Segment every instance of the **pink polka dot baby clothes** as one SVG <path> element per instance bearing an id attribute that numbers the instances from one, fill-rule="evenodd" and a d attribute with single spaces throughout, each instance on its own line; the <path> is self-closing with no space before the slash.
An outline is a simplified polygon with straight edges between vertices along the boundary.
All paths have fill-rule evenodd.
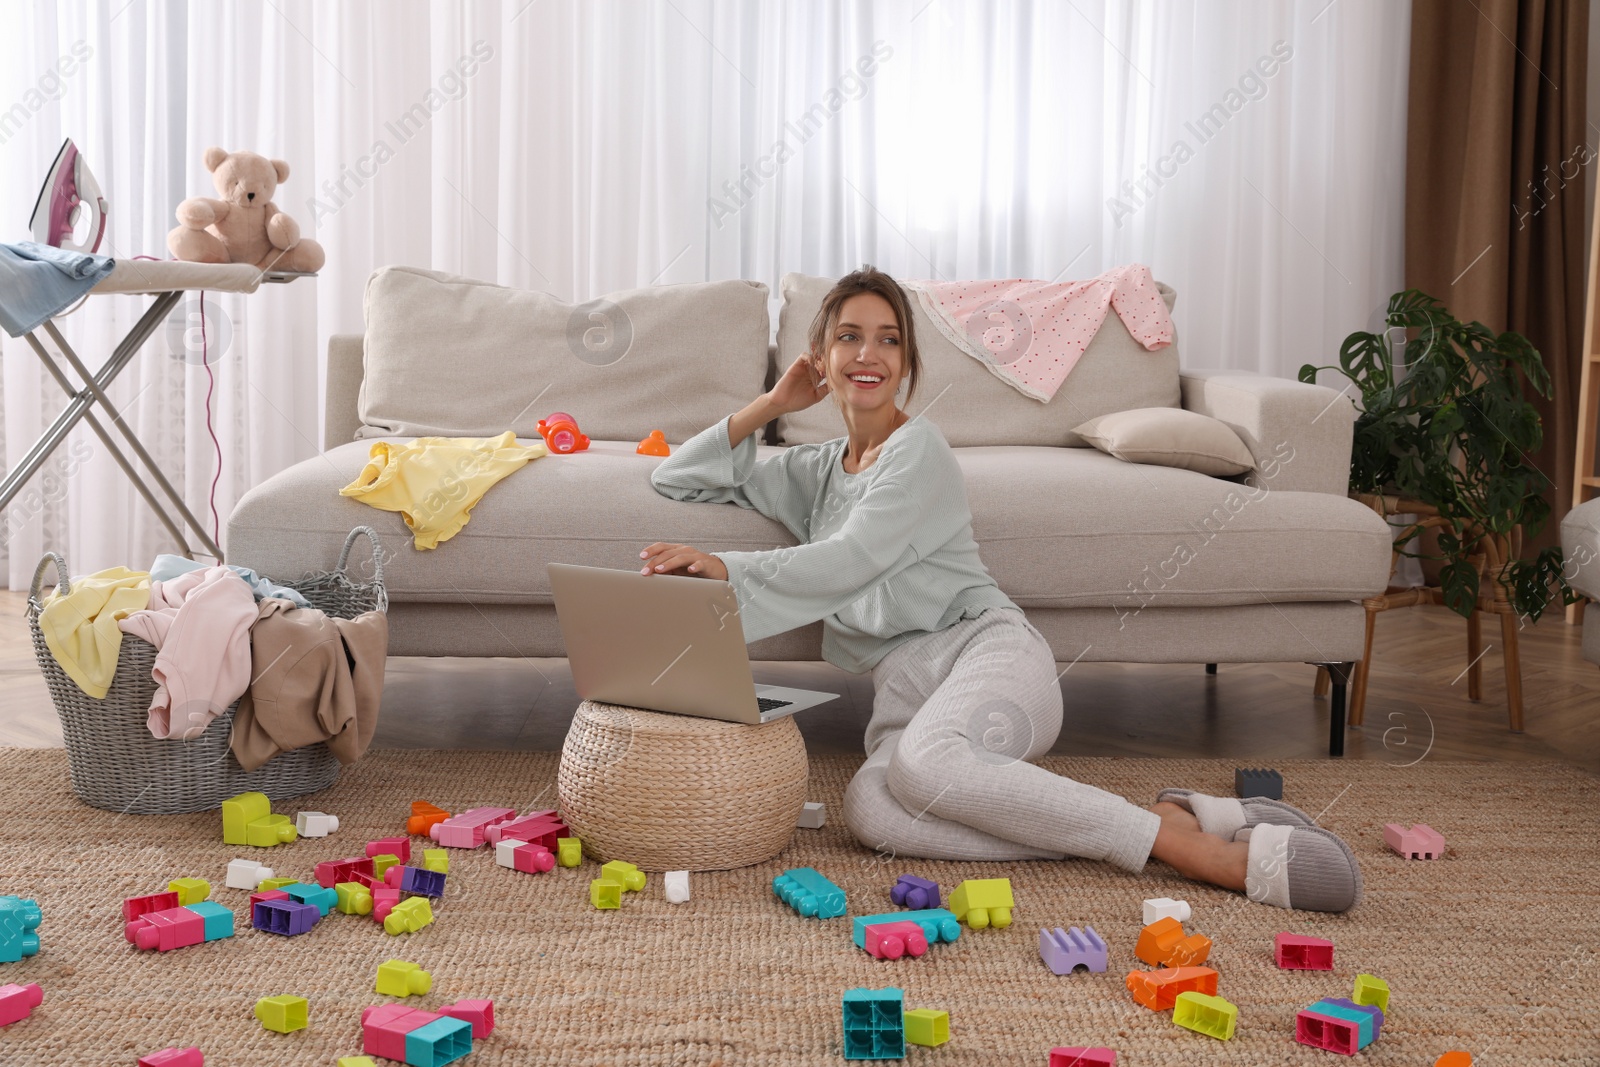
<path id="1" fill-rule="evenodd" d="M 999 378 L 1033 399 L 1048 402 L 1078 361 L 1103 322 L 1108 308 L 1114 309 L 1134 339 L 1150 351 L 1160 350 L 1173 342 L 1173 323 L 1148 267 L 1139 263 L 1109 269 L 1093 279 L 1060 283 L 1023 279 L 956 282 L 910 281 L 905 283 L 940 330 L 953 344 L 987 366 Z"/>

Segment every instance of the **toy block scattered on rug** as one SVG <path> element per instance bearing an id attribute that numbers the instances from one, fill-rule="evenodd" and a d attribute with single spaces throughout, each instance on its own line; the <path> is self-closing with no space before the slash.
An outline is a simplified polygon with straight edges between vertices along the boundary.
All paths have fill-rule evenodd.
<path id="1" fill-rule="evenodd" d="M 1280 969 L 1315 970 L 1332 970 L 1334 966 L 1334 944 L 1329 940 L 1290 934 L 1284 931 L 1276 935 L 1274 945 L 1275 962 Z"/>
<path id="2" fill-rule="evenodd" d="M 805 802 L 796 823 L 798 828 L 819 829 L 824 827 L 826 819 L 825 805 L 817 802 Z"/>
<path id="3" fill-rule="evenodd" d="M 1236 1006 L 1221 997 L 1190 991 L 1178 995 L 1175 1000 L 1173 1021 L 1177 1025 L 1222 1040 L 1231 1039 L 1235 1032 L 1238 1014 Z"/>
<path id="4" fill-rule="evenodd" d="M 1377 1039 L 1381 1028 L 1383 1014 L 1377 1007 L 1356 1005 L 1351 1001 L 1328 997 L 1299 1012 L 1296 1017 L 1295 1040 L 1302 1044 L 1346 1055 L 1353 1055 Z"/>
<path id="5" fill-rule="evenodd" d="M 1189 921 L 1192 915 L 1192 908 L 1187 902 L 1164 897 L 1143 900 L 1143 923 L 1147 926 L 1165 918 L 1173 918 L 1181 923 Z"/>
<path id="6" fill-rule="evenodd" d="M 920 910 L 940 908 L 942 903 L 939 885 L 934 881 L 908 874 L 901 874 L 890 891 L 891 900 L 894 904 L 914 910 Z"/>
<path id="7" fill-rule="evenodd" d="M 432 826 L 452 818 L 450 813 L 426 801 L 412 801 L 411 806 L 411 814 L 404 825 L 407 833 L 416 836 L 430 836 L 429 832 Z"/>
<path id="8" fill-rule="evenodd" d="M 1154 965 L 1173 967 L 1199 966 L 1207 960 L 1211 946 L 1211 940 L 1203 935 L 1185 935 L 1181 923 L 1168 916 L 1142 928 L 1135 950 L 1135 955 L 1144 962 Z"/>
<path id="9" fill-rule="evenodd" d="M 225 878 L 225 885 L 229 888 L 256 891 L 263 880 L 274 877 L 274 870 L 266 867 L 254 860 L 241 858 L 230 861 Z"/>
<path id="10" fill-rule="evenodd" d="M 1069 1046 L 1050 1049 L 1048 1067 L 1116 1067 L 1116 1052 L 1108 1048 L 1098 1047 Z"/>
<path id="11" fill-rule="evenodd" d="M 201 901 L 191 905 L 145 913 L 125 924 L 124 933 L 126 940 L 142 950 L 155 950 L 163 952 L 234 936 L 234 916 L 230 910 L 214 902 Z"/>
<path id="12" fill-rule="evenodd" d="M 292 995 L 280 995 L 259 999 L 254 1010 L 255 1016 L 265 1029 L 287 1034 L 308 1027 L 308 1002 L 306 998 Z"/>
<path id="13" fill-rule="evenodd" d="M 398 959 L 391 959 L 378 966 L 374 991 L 383 995 L 402 997 L 425 994 L 431 989 L 431 974 L 415 963 Z"/>
<path id="14" fill-rule="evenodd" d="M 919 957 L 928 951 L 928 942 L 920 927 L 915 922 L 899 921 L 868 925 L 865 929 L 865 943 L 863 947 L 870 955 L 880 959 L 898 959 L 906 955 Z"/>
<path id="15" fill-rule="evenodd" d="M 471 1024 L 473 1039 L 487 1038 L 495 1028 L 493 1000 L 483 999 L 465 999 L 452 1004 L 438 1008 L 439 1014 L 466 1021 Z"/>
<path id="16" fill-rule="evenodd" d="M 935 1047 L 949 1042 L 949 1016 L 947 1011 L 931 1009 L 912 1009 L 903 1012 L 904 1022 L 905 1040 L 910 1043 L 925 1047 Z"/>
<path id="17" fill-rule="evenodd" d="M 475 849 L 483 846 L 487 840 L 485 835 L 489 827 L 514 817 L 515 809 L 488 807 L 480 807 L 469 810 L 434 824 L 428 828 L 428 836 L 440 845 L 449 848 Z"/>
<path id="18" fill-rule="evenodd" d="M 204 1067 L 204 1059 L 202 1051 L 196 1046 L 186 1048 L 172 1047 L 142 1056 L 137 1061 L 137 1067 Z"/>
<path id="19" fill-rule="evenodd" d="M 295 823 L 297 834 L 302 837 L 325 837 L 338 829 L 339 822 L 338 817 L 320 812 L 308 811 L 297 813 Z"/>
<path id="20" fill-rule="evenodd" d="M 1238 798 L 1261 797 L 1281 801 L 1283 794 L 1283 780 L 1279 771 L 1268 769 L 1235 768 L 1235 791 Z"/>
<path id="21" fill-rule="evenodd" d="M 960 938 L 962 927 L 953 913 L 944 909 L 926 909 L 852 917 L 852 939 L 858 948 L 866 948 L 866 929 L 870 926 L 884 923 L 913 922 L 919 927 L 929 945 L 941 942 L 954 942 Z"/>
<path id="22" fill-rule="evenodd" d="M 367 857 L 348 857 L 343 859 L 319 862 L 314 867 L 313 873 L 316 884 L 325 888 L 331 888 L 342 882 L 353 882 L 357 873 L 376 877 L 374 859 Z"/>
<path id="23" fill-rule="evenodd" d="M 1389 1007 L 1390 991 L 1385 981 L 1371 974 L 1358 973 L 1354 981 L 1353 991 L 1351 999 L 1355 1004 L 1363 1006 L 1373 1006 L 1386 1013 Z"/>
<path id="24" fill-rule="evenodd" d="M 266 847 L 293 842 L 298 836 L 294 823 L 285 815 L 276 815 L 271 812 L 270 801 L 265 794 L 253 791 L 239 794 L 222 802 L 221 806 L 223 839 L 226 844 Z"/>
<path id="25" fill-rule="evenodd" d="M 949 896 L 949 910 L 962 922 L 975 931 L 989 927 L 1000 929 L 1010 925 L 1015 904 L 1009 878 L 964 880 Z"/>
<path id="26" fill-rule="evenodd" d="M 793 868 L 785 871 L 773 880 L 773 890 L 780 899 L 803 917 L 831 918 L 844 915 L 846 911 L 846 900 L 844 891 L 812 868 Z"/>
<path id="27" fill-rule="evenodd" d="M 530 811 L 525 815 L 487 826 L 484 837 L 491 845 L 508 838 L 512 838 L 541 846 L 554 853 L 558 851 L 558 843 L 561 838 L 570 836 L 570 831 L 554 809 Z"/>
<path id="28" fill-rule="evenodd" d="M 850 1060 L 904 1059 L 906 1041 L 902 990 L 892 987 L 880 989 L 855 988 L 844 993 L 842 1000 L 842 1015 L 844 1058 Z"/>
<path id="29" fill-rule="evenodd" d="M 19 962 L 22 958 L 36 955 L 40 947 L 40 938 L 36 932 L 42 921 L 42 912 L 35 900 L 8 895 L 0 897 L 0 962 Z M 144 910 L 158 910 L 162 907 L 178 907 L 177 895 L 173 893 L 154 894 L 163 901 L 170 900 L 171 904 L 153 905 Z M 127 914 L 127 903 L 124 908 L 125 920 L 135 917 Z"/>
<path id="30" fill-rule="evenodd" d="M 179 900 L 179 905 L 184 906 L 206 900 L 209 896 L 210 890 L 210 883 L 203 879 L 186 877 L 173 880 L 168 883 L 168 891 L 178 894 Z"/>
<path id="31" fill-rule="evenodd" d="M 432 923 L 434 918 L 428 899 L 424 897 L 412 897 L 393 905 L 383 920 L 383 925 L 386 932 L 392 935 L 415 932 Z"/>
<path id="32" fill-rule="evenodd" d="M 1217 993 L 1218 972 L 1208 967 L 1185 967 L 1146 971 L 1134 971 L 1127 976 L 1125 983 L 1135 1001 L 1153 1010 L 1164 1011 L 1172 1008 L 1181 993 L 1193 991 L 1213 996 Z"/>
<path id="33" fill-rule="evenodd" d="M 7 984 L 0 987 L 0 1027 L 9 1026 L 29 1016 L 34 1008 L 42 1004 L 43 994 L 42 989 L 36 982 L 26 984 Z"/>
<path id="34" fill-rule="evenodd" d="M 1384 841 L 1391 849 L 1403 857 L 1412 860 L 1433 860 L 1441 857 L 1445 851 L 1445 843 L 1442 835 L 1425 824 L 1418 823 L 1407 829 L 1396 823 L 1389 823 L 1384 826 Z"/>
<path id="35" fill-rule="evenodd" d="M 1091 926 L 1084 928 L 1074 926 L 1064 930 L 1058 927 L 1053 930 L 1041 928 L 1039 938 L 1039 951 L 1042 959 L 1055 975 L 1069 974 L 1080 966 L 1091 972 L 1105 972 L 1108 965 L 1108 951 L 1106 943 Z"/>
<path id="36" fill-rule="evenodd" d="M 397 857 L 401 864 L 409 863 L 411 852 L 410 837 L 403 835 L 398 835 L 369 841 L 365 847 L 366 856 L 370 858 L 382 855 L 392 855 Z"/>
<path id="37" fill-rule="evenodd" d="M 669 903 L 680 904 L 689 901 L 690 897 L 689 871 L 668 871 L 663 875 L 665 896 Z"/>
<path id="38" fill-rule="evenodd" d="M 507 838 L 499 841 L 495 846 L 496 863 L 500 866 L 526 873 L 543 873 L 552 870 L 556 864 L 556 857 L 541 845 L 524 842 L 520 840 Z"/>
<path id="39" fill-rule="evenodd" d="M 296 936 L 308 932 L 323 917 L 320 908 L 286 897 L 282 899 L 263 900 L 252 905 L 252 926 L 260 931 L 287 936 Z"/>

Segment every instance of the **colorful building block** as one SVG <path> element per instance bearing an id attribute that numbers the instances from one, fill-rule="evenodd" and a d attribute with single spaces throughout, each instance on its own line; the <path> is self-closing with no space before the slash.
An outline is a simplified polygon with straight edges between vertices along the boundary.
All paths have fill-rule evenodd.
<path id="1" fill-rule="evenodd" d="M 451 817 L 450 813 L 426 801 L 412 801 L 411 806 L 411 814 L 406 823 L 405 828 L 408 834 L 419 836 L 429 836 L 429 830 L 435 824 L 446 821 Z"/>
<path id="2" fill-rule="evenodd" d="M 275 872 L 254 860 L 241 858 L 230 861 L 227 868 L 225 884 L 228 888 L 256 891 L 262 880 L 272 878 Z"/>
<path id="3" fill-rule="evenodd" d="M 142 1056 L 137 1061 L 137 1067 L 204 1067 L 204 1057 L 200 1048 L 193 1046 L 185 1048 L 172 1047 Z"/>
<path id="4" fill-rule="evenodd" d="M 19 962 L 22 958 L 36 955 L 40 948 L 40 938 L 36 931 L 42 920 L 42 912 L 35 900 L 8 895 L 0 897 L 0 962 Z M 175 894 L 155 894 L 163 900 L 170 898 L 173 906 L 177 906 Z M 128 905 L 125 901 L 124 909 L 126 917 Z"/>
<path id="5" fill-rule="evenodd" d="M 1185 901 L 1163 898 L 1146 899 L 1143 903 L 1143 923 L 1147 926 L 1165 918 L 1173 918 L 1181 923 L 1189 921 L 1192 915 L 1191 906 Z"/>
<path id="6" fill-rule="evenodd" d="M 252 906 L 252 925 L 255 929 L 285 936 L 295 936 L 308 932 L 323 916 L 316 906 L 291 899 L 278 900 L 264 900 Z"/>
<path id="7" fill-rule="evenodd" d="M 338 883 L 355 881 L 355 875 L 359 873 L 376 875 L 374 861 L 367 857 L 348 857 L 341 859 L 318 862 L 314 868 L 314 879 L 317 885 L 326 888 L 334 888 Z"/>
<path id="8" fill-rule="evenodd" d="M 169 891 L 127 898 L 123 902 L 123 917 L 125 922 L 130 922 L 142 915 L 156 911 L 168 910 L 181 906 L 180 897 L 176 892 Z M 6 898 L 0 898 L 0 908 L 3 908 Z"/>
<path id="9" fill-rule="evenodd" d="M 856 987 L 843 994 L 842 1003 L 843 1049 L 846 1060 L 904 1059 L 906 1040 L 902 989 L 889 987 L 876 990 Z"/>
<path id="10" fill-rule="evenodd" d="M 1235 795 L 1240 798 L 1261 797 L 1282 801 L 1283 780 L 1280 772 L 1270 769 L 1258 769 L 1236 768 L 1235 775 Z"/>
<path id="11" fill-rule="evenodd" d="M 446 1016 L 441 1016 L 405 1034 L 405 1062 L 416 1067 L 441 1067 L 465 1056 L 471 1051 L 472 1029 L 470 1022 Z"/>
<path id="12" fill-rule="evenodd" d="M 426 897 L 413 897 L 403 900 L 393 906 L 383 920 L 384 930 L 392 935 L 415 932 L 432 923 L 433 915 L 431 907 Z"/>
<path id="13" fill-rule="evenodd" d="M 1172 1008 L 1179 994 L 1190 991 L 1213 995 L 1217 992 L 1217 971 L 1207 967 L 1185 967 L 1145 971 L 1133 971 L 1127 977 L 1125 983 L 1135 1001 L 1153 1010 L 1164 1011 Z"/>
<path id="14" fill-rule="evenodd" d="M 1472 1067 L 1473 1061 L 1470 1052 L 1458 1050 L 1451 1050 L 1441 1055 L 1435 1062 L 1434 1067 Z"/>
<path id="15" fill-rule="evenodd" d="M 393 855 L 398 857 L 401 863 L 409 863 L 411 851 L 409 836 L 399 835 L 374 840 L 367 843 L 365 850 L 367 857 L 375 857 L 381 855 Z"/>
<path id="16" fill-rule="evenodd" d="M 805 802 L 796 823 L 798 828 L 820 829 L 824 827 L 826 818 L 825 805 L 819 802 Z"/>
<path id="17" fill-rule="evenodd" d="M 0 1027 L 9 1026 L 27 1017 L 33 1009 L 42 1003 L 42 989 L 36 982 L 26 984 L 7 984 L 0 987 Z"/>
<path id="18" fill-rule="evenodd" d="M 494 1006 L 492 1000 L 482 999 L 466 999 L 439 1008 L 439 1014 L 469 1022 L 472 1028 L 473 1039 L 481 1039 L 490 1036 L 494 1028 Z"/>
<path id="19" fill-rule="evenodd" d="M 1300 1043 L 1346 1055 L 1353 1055 L 1377 1038 L 1383 1014 L 1374 1007 L 1359 1007 L 1344 1001 L 1326 999 L 1298 1012 L 1296 1019 L 1295 1040 Z"/>
<path id="20" fill-rule="evenodd" d="M 281 890 L 267 890 L 254 892 L 249 896 L 247 914 L 254 916 L 254 907 L 258 902 L 266 900 L 290 900 L 289 896 Z"/>
<path id="21" fill-rule="evenodd" d="M 156 950 L 164 952 L 205 942 L 205 921 L 201 916 L 185 907 L 145 913 L 126 924 L 124 929 L 125 939 L 143 951 Z"/>
<path id="22" fill-rule="evenodd" d="M 582 861 L 582 852 L 581 839 L 574 837 L 564 837 L 557 840 L 557 852 L 559 864 L 564 867 L 578 867 Z"/>
<path id="23" fill-rule="evenodd" d="M 621 899 L 623 888 L 621 884 L 609 879 L 596 879 L 591 881 L 590 888 L 591 904 L 598 909 L 619 909 L 621 905 Z"/>
<path id="24" fill-rule="evenodd" d="M 905 1039 L 909 1043 L 927 1047 L 936 1047 L 949 1041 L 949 1016 L 947 1011 L 929 1009 L 916 1009 L 903 1012 Z"/>
<path id="25" fill-rule="evenodd" d="M 306 998 L 292 995 L 280 995 L 258 999 L 253 1013 L 265 1029 L 284 1034 L 307 1028 L 308 1024 L 308 1002 Z"/>
<path id="26" fill-rule="evenodd" d="M 944 909 L 926 909 L 865 916 L 857 916 L 852 919 L 852 936 L 856 947 L 866 949 L 866 927 L 882 923 L 911 922 L 918 924 L 930 945 L 940 942 L 955 942 L 961 935 L 961 926 L 952 912 Z"/>
<path id="27" fill-rule="evenodd" d="M 1108 951 L 1106 943 L 1091 926 L 1081 929 L 1075 926 L 1065 930 L 1059 927 L 1052 930 L 1041 928 L 1039 938 L 1039 950 L 1041 957 L 1054 975 L 1068 975 L 1080 966 L 1091 972 L 1106 972 L 1108 964 Z"/>
<path id="28" fill-rule="evenodd" d="M 1179 994 L 1175 1000 L 1173 1021 L 1176 1025 L 1223 1040 L 1231 1039 L 1236 1029 L 1238 1012 L 1235 1005 L 1218 996 L 1189 991 Z"/>
<path id="29" fill-rule="evenodd" d="M 1069 1046 L 1052 1048 L 1049 1055 L 1048 1067 L 1115 1067 L 1117 1053 L 1109 1048 L 1097 1047 Z"/>
<path id="30" fill-rule="evenodd" d="M 365 1055 L 361 1056 L 342 1057 L 337 1060 L 336 1067 L 377 1067 L 376 1061 Z"/>
<path id="31" fill-rule="evenodd" d="M 942 903 L 940 889 L 936 882 L 909 874 L 902 874 L 897 879 L 895 884 L 890 890 L 891 900 L 894 904 L 914 910 L 920 910 L 940 908 Z"/>
<path id="32" fill-rule="evenodd" d="M 338 894 L 334 888 L 306 883 L 296 882 L 282 887 L 282 891 L 288 894 L 291 900 L 317 907 L 321 916 L 326 917 L 338 902 Z"/>
<path id="33" fill-rule="evenodd" d="M 1385 1016 L 1383 1012 L 1374 1006 L 1359 1005 L 1346 998 L 1325 998 L 1313 1006 L 1314 1010 L 1327 1014 L 1336 1014 L 1358 1024 L 1358 1036 L 1364 1044 L 1377 1039 L 1380 1035 Z"/>
<path id="34" fill-rule="evenodd" d="M 1358 973 L 1355 980 L 1351 999 L 1356 1005 L 1377 1007 L 1380 1011 L 1386 1013 L 1389 1005 L 1390 991 L 1385 981 L 1371 974 Z"/>
<path id="35" fill-rule="evenodd" d="M 296 832 L 299 836 L 316 838 L 325 837 L 338 830 L 339 822 L 338 817 L 321 812 L 310 811 L 297 813 L 295 821 Z"/>
<path id="36" fill-rule="evenodd" d="M 387 853 L 382 853 L 370 858 L 373 865 L 373 876 L 381 882 L 388 870 L 401 865 L 402 861 L 397 854 Z"/>
<path id="37" fill-rule="evenodd" d="M 413 1009 L 397 1002 L 364 1008 L 361 1016 L 363 1035 L 363 1052 L 370 1056 L 406 1062 L 406 1035 L 412 1031 L 444 1017 L 435 1013 Z"/>
<path id="38" fill-rule="evenodd" d="M 514 839 L 503 839 L 494 846 L 497 865 L 527 873 L 543 873 L 552 870 L 556 864 L 556 857 L 541 845 L 533 844 Z"/>
<path id="39" fill-rule="evenodd" d="M 1014 901 L 1009 878 L 965 880 L 950 894 L 949 909 L 959 920 L 974 930 L 990 927 L 1001 929 L 1011 924 Z"/>
<path id="40" fill-rule="evenodd" d="M 245 792 L 223 801 L 221 805 L 222 829 L 224 844 L 247 845 L 247 829 L 250 823 L 271 814 L 270 799 L 260 792 Z"/>
<path id="41" fill-rule="evenodd" d="M 475 849 L 486 843 L 485 833 L 488 827 L 514 817 L 514 810 L 507 808 L 481 807 L 469 810 L 436 823 L 428 828 L 428 836 L 440 845 L 445 847 Z"/>
<path id="42" fill-rule="evenodd" d="M 360 915 L 370 915 L 373 909 L 374 901 L 371 889 L 358 882 L 339 882 L 334 887 L 337 897 L 335 908 L 343 914 Z"/>
<path id="43" fill-rule="evenodd" d="M 373 919 L 380 925 L 384 923 L 395 906 L 399 904 L 402 898 L 400 889 L 392 888 L 380 884 L 370 890 L 373 897 L 373 909 L 371 913 Z"/>
<path id="44" fill-rule="evenodd" d="M 485 830 L 484 837 L 490 844 L 497 844 L 503 839 L 512 838 L 544 847 L 554 854 L 558 849 L 559 840 L 570 835 L 570 831 L 554 809 L 549 809 L 530 812 L 521 816 L 488 826 Z"/>
<path id="45" fill-rule="evenodd" d="M 1275 936 L 1274 951 L 1276 964 L 1281 969 L 1316 970 L 1334 970 L 1334 944 L 1329 940 L 1290 934 L 1285 931 Z"/>
<path id="46" fill-rule="evenodd" d="M 258 884 L 257 889 L 259 891 L 281 890 L 284 886 L 294 884 L 300 880 L 292 877 L 274 877 L 272 878 L 265 878 Z"/>
<path id="47" fill-rule="evenodd" d="M 1415 824 L 1408 830 L 1396 823 L 1389 823 L 1384 825 L 1384 840 L 1389 847 L 1404 858 L 1430 860 L 1440 858 L 1445 853 L 1445 843 L 1442 835 L 1425 824 Z"/>
<path id="48" fill-rule="evenodd" d="M 252 822 L 246 828 L 246 844 L 252 847 L 268 847 L 293 842 L 298 836 L 292 823 L 286 815 L 272 814 Z"/>
<path id="49" fill-rule="evenodd" d="M 168 892 L 174 892 L 178 894 L 180 906 L 191 904 L 205 900 L 209 897 L 210 885 L 207 880 L 196 878 L 180 878 L 168 882 Z"/>
<path id="50" fill-rule="evenodd" d="M 396 959 L 391 959 L 379 965 L 376 978 L 375 991 L 383 995 L 402 997 L 425 994 L 431 989 L 431 974 L 412 962 Z"/>
<path id="51" fill-rule="evenodd" d="M 800 915 L 807 917 L 829 918 L 844 915 L 846 911 L 846 898 L 843 890 L 812 868 L 794 868 L 785 871 L 774 879 L 773 888 L 776 895 Z M 858 947 L 863 947 L 863 943 L 858 941 Z"/>
<path id="52" fill-rule="evenodd" d="M 620 883 L 628 893 L 642 891 L 647 882 L 647 876 L 633 864 L 618 860 L 612 860 L 601 867 L 601 877 Z"/>
<path id="53" fill-rule="evenodd" d="M 919 957 L 927 952 L 928 942 L 920 927 L 914 922 L 894 922 L 873 924 L 866 927 L 864 950 L 878 959 L 898 959 L 905 955 Z"/>
<path id="54" fill-rule="evenodd" d="M 385 872 L 384 881 L 387 886 L 400 889 L 405 893 L 436 898 L 443 896 L 447 876 L 420 867 L 404 866 L 396 866 Z"/>
<path id="55" fill-rule="evenodd" d="M 423 849 L 423 868 L 442 874 L 448 874 L 449 868 L 449 862 L 448 851 L 444 849 Z"/>
<path id="56" fill-rule="evenodd" d="M 678 904 L 687 902 L 690 898 L 690 884 L 688 871 L 670 871 L 665 873 L 663 877 L 664 881 L 665 897 L 669 903 Z"/>
<path id="57" fill-rule="evenodd" d="M 232 911 L 219 903 L 211 901 L 200 901 L 186 906 L 186 909 L 200 916 L 204 925 L 204 941 L 209 942 L 233 936 L 235 929 L 235 917 Z"/>
<path id="58" fill-rule="evenodd" d="M 1135 957 L 1148 964 L 1162 966 L 1177 946 L 1185 937 L 1182 924 L 1177 920 L 1168 916 L 1146 926 L 1141 930 L 1135 949 Z"/>

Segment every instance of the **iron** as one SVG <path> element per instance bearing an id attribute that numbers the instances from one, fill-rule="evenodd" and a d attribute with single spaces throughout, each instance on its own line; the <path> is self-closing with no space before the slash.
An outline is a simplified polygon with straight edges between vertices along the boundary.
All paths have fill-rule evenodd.
<path id="1" fill-rule="evenodd" d="M 68 138 L 63 143 L 43 185 L 29 224 L 35 239 L 40 243 L 73 251 L 92 253 L 97 251 L 104 237 L 109 207 L 99 186 L 72 140 Z M 93 242 L 82 246 L 73 240 L 78 221 L 85 206 L 94 215 L 89 228 Z"/>

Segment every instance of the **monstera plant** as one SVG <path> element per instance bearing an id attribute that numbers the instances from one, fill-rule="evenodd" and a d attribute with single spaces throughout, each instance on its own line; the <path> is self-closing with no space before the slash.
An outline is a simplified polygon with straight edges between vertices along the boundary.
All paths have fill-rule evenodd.
<path id="1" fill-rule="evenodd" d="M 1361 390 L 1352 450 L 1351 492 L 1407 498 L 1436 509 L 1439 556 L 1406 548 L 1423 530 L 1413 525 L 1395 540 L 1396 550 L 1414 558 L 1441 560 L 1440 584 L 1443 603 L 1466 618 L 1480 597 L 1480 568 L 1500 584 L 1514 611 L 1536 621 L 1556 594 L 1564 605 L 1579 599 L 1562 577 L 1563 557 L 1560 546 L 1546 547 L 1531 560 L 1518 558 L 1522 530 L 1535 535 L 1549 518 L 1550 506 L 1542 492 L 1548 480 L 1533 464 L 1529 454 L 1540 447 L 1543 429 L 1536 408 L 1524 398 L 1519 371 L 1541 396 L 1549 396 L 1550 380 L 1541 356 L 1526 338 L 1512 331 L 1496 334 L 1479 322 L 1461 323 L 1436 299 L 1413 288 L 1396 294 L 1389 301 L 1384 332 L 1353 332 L 1341 344 L 1338 367 L 1302 366 L 1298 380 L 1313 383 L 1319 370 L 1339 371 Z"/>

